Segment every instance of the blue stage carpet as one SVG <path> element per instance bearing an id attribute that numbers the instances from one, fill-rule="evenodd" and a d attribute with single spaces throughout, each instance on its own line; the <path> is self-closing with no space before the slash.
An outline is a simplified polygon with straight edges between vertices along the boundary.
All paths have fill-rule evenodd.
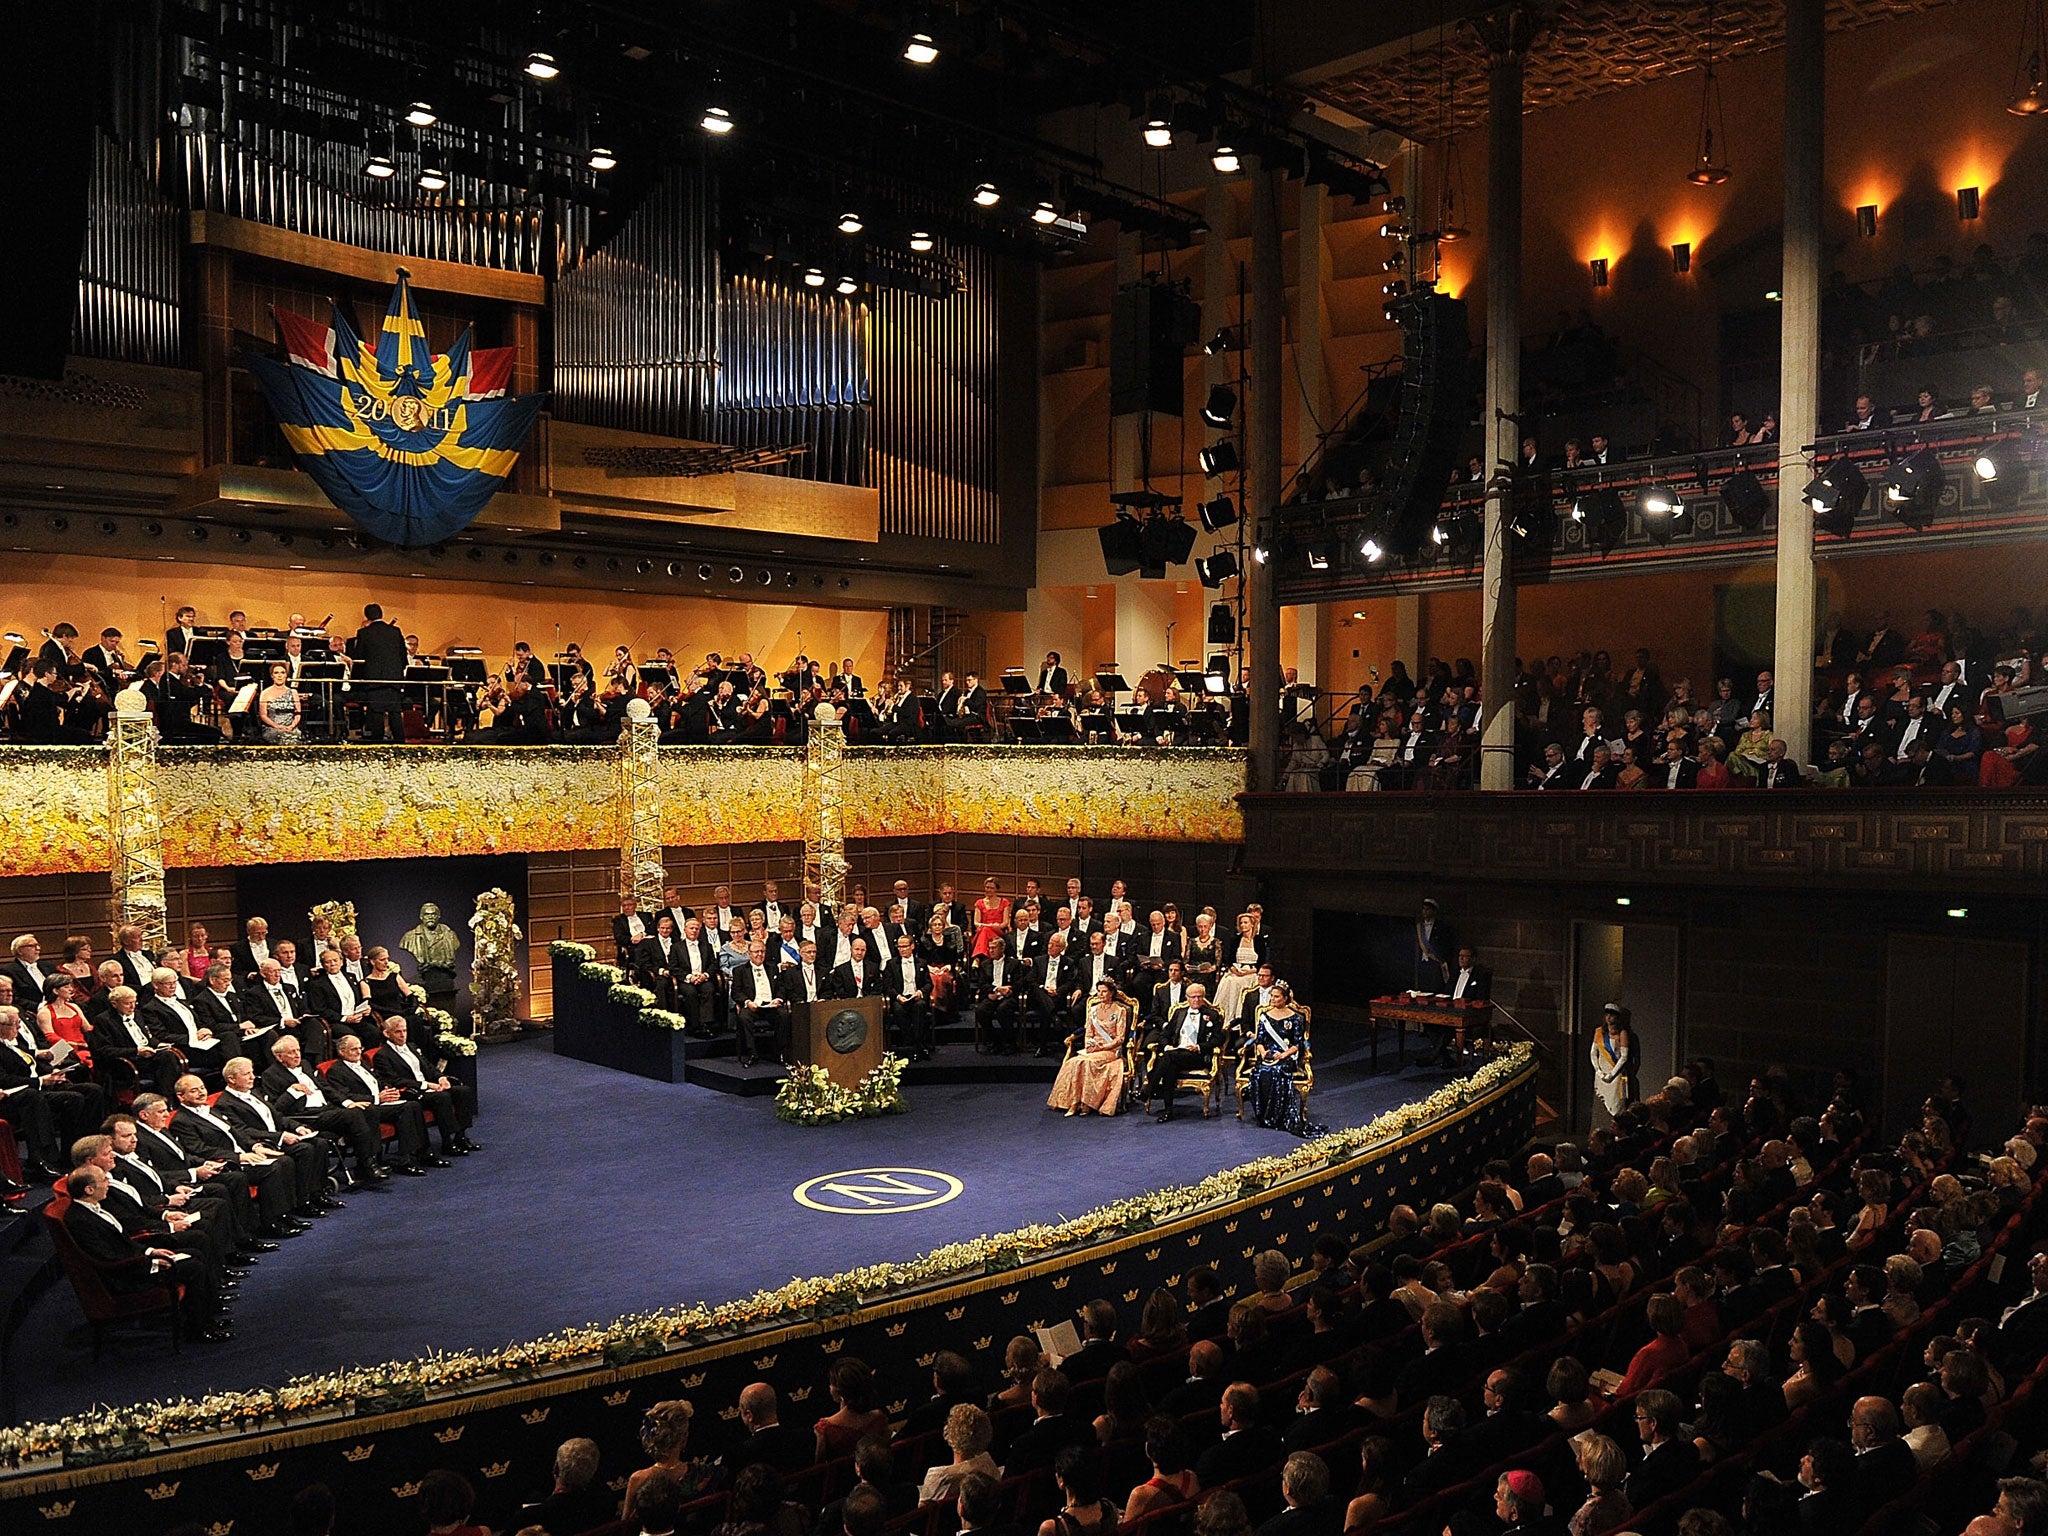
<path id="1" fill-rule="evenodd" d="M 914 1086 L 909 1115 L 823 1127 L 793 1127 L 775 1120 L 771 1101 L 651 1082 L 553 1056 L 544 1039 L 485 1049 L 480 1065 L 484 1108 L 474 1134 L 488 1149 L 430 1177 L 350 1194 L 348 1207 L 266 1257 L 244 1282 L 233 1342 L 170 1353 L 160 1337 L 112 1343 L 98 1368 L 73 1333 L 83 1322 L 68 1284 L 60 1280 L 24 1322 L 16 1340 L 20 1415 L 30 1421 L 77 1413 L 91 1406 L 280 1383 L 292 1375 L 443 1350 L 490 1347 L 559 1328 L 681 1302 L 730 1300 L 801 1277 L 912 1256 L 941 1244 L 1067 1216 L 1165 1184 L 1184 1183 L 1291 1144 L 1284 1134 L 1190 1114 L 1165 1127 L 1139 1116 L 1067 1119 L 1045 1109 L 1042 1085 Z M 792 1190 L 815 1176 L 882 1166 L 950 1173 L 965 1186 L 954 1201 L 918 1211 L 848 1216 L 799 1206 Z M 1443 1073 L 1366 1074 L 1363 1050 L 1318 1062 L 1317 1118 L 1334 1125 L 1356 1124 L 1438 1087 Z"/>

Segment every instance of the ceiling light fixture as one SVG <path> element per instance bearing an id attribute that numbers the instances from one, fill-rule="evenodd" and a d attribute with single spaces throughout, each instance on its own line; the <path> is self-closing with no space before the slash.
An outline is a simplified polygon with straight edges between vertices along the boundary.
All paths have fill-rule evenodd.
<path id="1" fill-rule="evenodd" d="M 423 101 L 414 101 L 405 114 L 405 121 L 416 128 L 433 127 L 438 120 L 435 112 L 431 105 Z"/>
<path id="2" fill-rule="evenodd" d="M 939 58 L 940 50 L 934 38 L 928 31 L 921 29 L 912 32 L 906 40 L 902 56 L 911 63 L 921 66 L 931 65 Z"/>
<path id="3" fill-rule="evenodd" d="M 858 212 L 846 211 L 839 216 L 836 227 L 840 233 L 851 236 L 860 234 L 865 226 Z"/>
<path id="4" fill-rule="evenodd" d="M 978 206 L 986 208 L 996 206 L 1000 201 L 1001 193 L 992 181 L 982 180 L 974 189 L 971 200 Z"/>
<path id="5" fill-rule="evenodd" d="M 935 243 L 933 236 L 928 232 L 920 230 L 911 232 L 908 242 L 908 248 L 914 253 L 929 253 L 934 249 Z"/>
<path id="6" fill-rule="evenodd" d="M 700 126 L 702 130 L 715 136 L 729 135 L 736 126 L 730 112 L 723 106 L 714 104 L 707 107 L 700 121 Z"/>
<path id="7" fill-rule="evenodd" d="M 374 179 L 385 180 L 392 178 L 396 172 L 395 164 L 388 153 L 380 150 L 371 152 L 363 167 L 364 174 Z"/>
<path id="8" fill-rule="evenodd" d="M 2044 18 L 2044 0 L 2024 0 L 2025 7 L 2012 84 L 2005 109 L 2014 116 L 2031 117 L 2048 112 L 2048 80 L 2044 80 L 2043 48 L 2048 48 L 2048 18 Z"/>
<path id="9" fill-rule="evenodd" d="M 430 151 L 423 156 L 422 166 L 417 179 L 417 185 L 422 191 L 437 192 L 444 190 L 448 185 L 448 177 L 441 164 L 438 154 Z"/>
<path id="10" fill-rule="evenodd" d="M 813 287 L 823 287 L 825 280 L 825 276 L 821 269 L 814 267 L 808 267 L 803 274 L 803 281 L 806 286 Z"/>
<path id="11" fill-rule="evenodd" d="M 590 169 L 599 172 L 605 172 L 615 168 L 617 162 L 612 150 L 601 146 L 592 148 L 587 162 Z"/>
<path id="12" fill-rule="evenodd" d="M 1237 174 L 1241 169 L 1241 159 L 1237 150 L 1228 144 L 1219 142 L 1210 155 L 1212 167 L 1219 174 Z"/>
<path id="13" fill-rule="evenodd" d="M 850 296 L 857 292 L 859 287 L 858 281 L 850 275 L 842 275 L 835 286 L 835 292 L 841 296 Z"/>
<path id="14" fill-rule="evenodd" d="M 560 75 L 560 66 L 554 56 L 547 52 L 538 50 L 528 53 L 524 67 L 525 73 L 532 78 L 541 81 L 552 81 Z"/>
<path id="15" fill-rule="evenodd" d="M 1043 226 L 1049 226 L 1058 220 L 1059 214 L 1054 205 L 1048 200 L 1040 200 L 1034 207 L 1030 215 L 1033 222 Z"/>

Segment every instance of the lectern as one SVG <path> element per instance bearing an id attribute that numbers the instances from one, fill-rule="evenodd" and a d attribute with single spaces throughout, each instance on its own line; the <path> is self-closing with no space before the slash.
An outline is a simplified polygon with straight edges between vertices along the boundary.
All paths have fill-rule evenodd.
<path id="1" fill-rule="evenodd" d="M 884 1050 L 884 998 L 874 995 L 796 1004 L 792 1027 L 792 1048 L 800 1062 L 822 1067 L 835 1084 L 851 1091 L 863 1077 L 880 1063 Z"/>

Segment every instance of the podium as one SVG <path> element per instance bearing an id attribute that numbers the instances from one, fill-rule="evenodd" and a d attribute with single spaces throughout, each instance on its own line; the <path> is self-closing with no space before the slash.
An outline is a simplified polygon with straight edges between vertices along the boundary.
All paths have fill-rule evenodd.
<path id="1" fill-rule="evenodd" d="M 863 1076 L 879 1064 L 884 1053 L 884 998 L 874 995 L 795 1004 L 790 1046 L 798 1062 L 822 1067 L 835 1084 L 851 1091 Z"/>

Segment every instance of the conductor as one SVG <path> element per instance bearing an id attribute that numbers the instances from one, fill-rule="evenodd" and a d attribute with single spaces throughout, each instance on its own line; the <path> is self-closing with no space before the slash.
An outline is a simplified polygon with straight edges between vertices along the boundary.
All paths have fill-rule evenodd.
<path id="1" fill-rule="evenodd" d="M 384 729 L 388 721 L 391 742 L 403 742 L 404 693 L 400 687 L 407 665 L 407 652 L 403 634 L 396 624 L 385 621 L 380 604 L 372 603 L 364 607 L 364 624 L 345 647 L 353 663 L 352 676 L 368 686 L 360 701 L 365 711 L 363 738 L 366 742 L 385 741 Z"/>

